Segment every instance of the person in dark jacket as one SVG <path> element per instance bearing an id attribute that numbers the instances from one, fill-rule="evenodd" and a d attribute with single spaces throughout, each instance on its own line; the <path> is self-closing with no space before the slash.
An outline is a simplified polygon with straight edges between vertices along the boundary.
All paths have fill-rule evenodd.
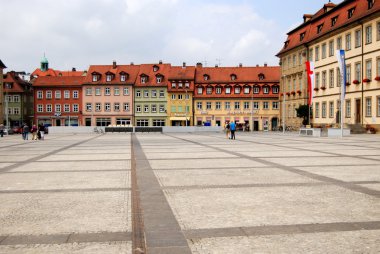
<path id="1" fill-rule="evenodd" d="M 28 140 L 28 135 L 30 130 L 28 125 L 26 124 L 24 124 L 22 133 L 23 137 L 24 140 Z"/>

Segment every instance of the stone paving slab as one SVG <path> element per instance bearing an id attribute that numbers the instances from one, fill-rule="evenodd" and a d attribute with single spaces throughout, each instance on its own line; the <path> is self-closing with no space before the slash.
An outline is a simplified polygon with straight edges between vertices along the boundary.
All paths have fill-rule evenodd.
<path id="1" fill-rule="evenodd" d="M 367 160 L 359 158 L 345 157 L 340 157 L 339 160 L 335 157 L 330 157 L 326 156 L 320 157 L 315 156 L 313 159 L 302 157 L 294 158 L 296 157 L 282 158 L 278 158 L 274 157 L 270 158 L 265 158 L 265 160 L 271 162 L 284 165 L 287 166 L 303 166 L 316 165 L 320 166 L 331 165 L 357 165 L 359 166 L 369 164 L 374 164 L 374 161 Z"/>
<path id="2" fill-rule="evenodd" d="M 30 159 L 35 157 L 39 155 L 38 153 L 36 154 L 28 154 L 20 156 L 21 155 L 15 155 L 13 152 L 13 155 L 8 155 L 10 154 L 4 155 L 4 154 L 0 156 L 0 160 L 2 163 L 11 162 L 18 162 Z"/>
<path id="3" fill-rule="evenodd" d="M 369 221 L 380 220 L 380 202 L 375 198 L 334 186 L 314 186 L 308 187 L 304 186 L 282 187 L 227 189 L 178 190 L 169 189 L 164 191 L 173 209 L 182 229 L 212 228 L 269 225 L 279 225 L 313 223 Z"/>
<path id="4" fill-rule="evenodd" d="M 17 254 L 21 253 L 26 254 L 50 254 L 54 253 L 67 254 L 85 254 L 89 253 L 94 254 L 108 254 L 115 253 L 132 254 L 131 242 L 126 241 L 124 242 L 119 242 L 97 243 L 78 243 L 56 244 L 46 244 L 24 245 L 0 246 L 0 254 Z"/>
<path id="5" fill-rule="evenodd" d="M 130 209 L 130 191 L 114 191 L 100 192 L 59 193 L 33 193 L 1 194 L 0 219 L 0 235 L 41 234 L 53 234 L 79 232 L 98 232 L 105 231 L 116 232 L 131 231 L 130 212 L 127 211 Z"/>
<path id="6" fill-rule="evenodd" d="M 69 160 L 74 161 L 72 160 L 78 161 L 83 160 L 87 161 L 106 160 L 104 161 L 111 160 L 129 160 L 131 156 L 127 156 L 126 154 L 120 153 L 122 154 L 90 154 L 74 155 L 70 155 L 62 154 L 64 155 L 57 154 L 49 156 L 39 160 L 40 161 L 64 161 Z"/>
<path id="7" fill-rule="evenodd" d="M 199 254 L 217 253 L 220 254 L 243 253 L 301 253 L 318 253 L 322 254 L 331 253 L 378 253 L 380 246 L 380 241 L 377 239 L 380 234 L 380 230 L 365 230 L 361 231 L 335 232 L 302 234 L 280 235 L 245 237 L 232 237 L 210 238 L 189 240 L 189 244 L 193 252 Z"/>
<path id="8" fill-rule="evenodd" d="M 360 186 L 361 186 L 372 189 L 379 191 L 380 191 L 380 183 L 376 183 L 378 184 L 360 184 Z"/>
<path id="9" fill-rule="evenodd" d="M 227 153 L 219 152 L 208 152 L 202 151 L 204 152 L 199 152 L 183 151 L 181 155 L 181 160 L 191 158 L 197 160 L 197 159 L 212 158 L 233 158 L 237 156 L 235 156 Z M 178 158 L 178 154 L 176 153 L 151 153 L 147 152 L 147 158 L 152 160 L 157 159 L 174 159 Z"/>

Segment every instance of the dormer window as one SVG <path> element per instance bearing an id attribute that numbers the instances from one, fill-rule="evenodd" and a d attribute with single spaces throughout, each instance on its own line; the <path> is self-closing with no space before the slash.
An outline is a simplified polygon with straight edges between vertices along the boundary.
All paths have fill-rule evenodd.
<path id="1" fill-rule="evenodd" d="M 323 24 L 321 24 L 317 26 L 317 32 L 318 34 L 321 33 L 323 26 Z"/>
<path id="2" fill-rule="evenodd" d="M 153 66 L 153 71 L 156 72 L 159 70 L 159 67 L 156 65 Z"/>
<path id="3" fill-rule="evenodd" d="M 212 87 L 210 86 L 209 85 L 206 89 L 206 94 L 212 94 Z"/>
<path id="4" fill-rule="evenodd" d="M 120 80 L 121 82 L 125 82 L 127 80 L 128 74 L 124 73 L 123 72 L 120 76 Z"/>
<path id="5" fill-rule="evenodd" d="M 272 93 L 274 94 L 278 94 L 279 92 L 279 87 L 277 86 L 273 86 L 272 89 Z"/>
<path id="6" fill-rule="evenodd" d="M 256 94 L 258 94 L 260 91 L 260 87 L 259 86 L 255 86 L 253 89 L 253 93 Z"/>
<path id="7" fill-rule="evenodd" d="M 172 88 L 176 88 L 176 83 L 174 82 L 172 82 L 171 86 Z"/>
<path id="8" fill-rule="evenodd" d="M 305 36 L 305 32 L 304 32 L 300 34 L 300 41 L 304 41 L 303 40 Z"/>
<path id="9" fill-rule="evenodd" d="M 269 92 L 269 88 L 270 87 L 267 86 L 263 87 L 263 92 L 264 94 L 268 94 Z"/>
<path id="10" fill-rule="evenodd" d="M 231 87 L 225 87 L 225 94 L 230 94 L 231 92 Z"/>
<path id="11" fill-rule="evenodd" d="M 8 89 L 12 89 L 12 83 L 5 83 L 5 88 Z"/>
<path id="12" fill-rule="evenodd" d="M 206 75 L 203 75 L 204 80 L 206 81 L 210 79 L 209 75 L 205 74 Z"/>
<path id="13" fill-rule="evenodd" d="M 355 11 L 355 7 L 348 10 L 348 19 L 350 19 L 353 15 Z"/>
<path id="14" fill-rule="evenodd" d="M 289 40 L 287 41 L 285 41 L 284 44 L 284 48 L 287 48 L 289 44 Z"/>
<path id="15" fill-rule="evenodd" d="M 92 74 L 92 81 L 95 82 L 99 81 L 100 79 L 100 75 L 98 74 Z"/>
<path id="16" fill-rule="evenodd" d="M 265 78 L 264 73 L 263 75 L 262 73 L 258 75 L 259 79 L 260 80 L 264 80 Z"/>
<path id="17" fill-rule="evenodd" d="M 368 2 L 368 10 L 372 8 L 374 4 L 374 0 L 367 0 Z"/>
<path id="18" fill-rule="evenodd" d="M 239 87 L 235 87 L 234 90 L 234 94 L 240 94 L 241 90 L 241 88 Z"/>
<path id="19" fill-rule="evenodd" d="M 234 74 L 231 75 L 231 79 L 232 81 L 236 80 L 237 76 Z"/>
<path id="20" fill-rule="evenodd" d="M 197 94 L 202 94 L 203 92 L 203 91 L 202 87 L 198 87 L 197 90 Z"/>
<path id="21" fill-rule="evenodd" d="M 332 27 L 336 24 L 338 16 L 334 17 L 331 19 L 331 25 Z"/>
<path id="22" fill-rule="evenodd" d="M 141 82 L 142 84 L 143 82 L 143 84 L 147 82 L 147 76 L 141 76 L 141 80 L 140 78 Z"/>
<path id="23" fill-rule="evenodd" d="M 250 87 L 249 86 L 245 86 L 244 89 L 244 94 L 249 94 L 250 92 Z"/>
<path id="24" fill-rule="evenodd" d="M 109 82 L 112 80 L 112 75 L 111 74 L 107 74 L 106 77 L 106 81 Z"/>
<path id="25" fill-rule="evenodd" d="M 162 82 L 163 77 L 161 75 L 157 75 L 156 78 L 156 83 L 158 84 Z"/>
<path id="26" fill-rule="evenodd" d="M 178 85 L 179 88 L 183 88 L 183 86 L 182 82 L 179 82 Z"/>
<path id="27" fill-rule="evenodd" d="M 189 82 L 185 82 L 185 88 L 189 88 L 190 86 Z"/>

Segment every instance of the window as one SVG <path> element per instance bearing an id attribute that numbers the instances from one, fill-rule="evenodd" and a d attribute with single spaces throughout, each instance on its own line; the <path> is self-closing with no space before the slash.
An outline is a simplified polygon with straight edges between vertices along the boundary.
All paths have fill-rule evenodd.
<path id="1" fill-rule="evenodd" d="M 320 74 L 318 71 L 315 75 L 315 88 L 319 88 L 320 86 Z"/>
<path id="2" fill-rule="evenodd" d="M 216 102 L 215 104 L 215 108 L 216 110 L 220 110 L 221 108 L 221 102 Z"/>
<path id="3" fill-rule="evenodd" d="M 300 34 L 300 41 L 304 41 L 303 40 L 305 36 L 305 32 L 304 32 Z"/>
<path id="4" fill-rule="evenodd" d="M 326 43 L 323 43 L 322 46 L 322 59 L 326 58 Z"/>
<path id="5" fill-rule="evenodd" d="M 372 115 L 372 100 L 369 96 L 367 99 L 366 97 L 366 117 L 371 117 Z"/>
<path id="6" fill-rule="evenodd" d="M 55 112 L 61 112 L 61 105 L 59 104 L 55 104 Z"/>
<path id="7" fill-rule="evenodd" d="M 349 34 L 346 34 L 346 50 L 348 50 L 346 51 L 351 50 L 351 33 L 347 33 Z"/>
<path id="8" fill-rule="evenodd" d="M 118 112 L 119 110 L 120 112 L 120 103 L 116 102 L 115 104 L 114 102 L 114 111 Z"/>
<path id="9" fill-rule="evenodd" d="M 92 103 L 86 103 L 86 110 L 87 112 L 91 112 L 92 110 Z"/>
<path id="10" fill-rule="evenodd" d="M 337 49 L 342 49 L 342 37 L 341 36 L 337 38 Z"/>
<path id="11" fill-rule="evenodd" d="M 105 95 L 107 96 L 111 95 L 111 91 L 110 87 L 106 87 L 105 90 Z"/>
<path id="12" fill-rule="evenodd" d="M 13 114 L 15 115 L 19 115 L 20 113 L 20 108 L 16 107 L 14 107 L 13 110 Z"/>
<path id="13" fill-rule="evenodd" d="M 156 72 L 159 70 L 159 67 L 156 65 L 153 66 L 153 71 Z"/>
<path id="14" fill-rule="evenodd" d="M 141 105 L 136 105 L 136 112 L 141 113 Z"/>
<path id="15" fill-rule="evenodd" d="M 161 113 L 165 113 L 165 106 L 163 105 L 159 105 L 159 112 Z"/>
<path id="16" fill-rule="evenodd" d="M 141 76 L 140 81 L 142 82 L 140 83 L 144 83 L 143 84 L 147 82 L 147 77 L 145 76 Z"/>
<path id="17" fill-rule="evenodd" d="M 254 103 L 253 101 L 253 109 L 257 110 L 258 108 L 259 110 L 259 102 L 255 101 Z"/>
<path id="18" fill-rule="evenodd" d="M 70 112 L 70 105 L 68 104 L 64 104 L 64 112 Z"/>
<path id="19" fill-rule="evenodd" d="M 154 119 L 153 122 L 153 126 L 165 126 L 166 123 L 164 119 Z"/>
<path id="20" fill-rule="evenodd" d="M 377 32 L 377 40 L 380 40 L 380 22 L 377 22 L 377 26 L 376 24 L 377 28 L 375 29 L 377 29 L 376 34 Z"/>
<path id="21" fill-rule="evenodd" d="M 162 82 L 162 76 L 158 75 L 156 78 L 156 83 L 158 84 Z"/>
<path id="22" fill-rule="evenodd" d="M 95 88 L 95 94 L 96 96 L 100 96 L 101 94 L 101 89 L 99 88 Z"/>
<path id="23" fill-rule="evenodd" d="M 187 92 L 185 95 L 185 99 L 188 100 L 190 99 L 190 96 Z"/>
<path id="24" fill-rule="evenodd" d="M 269 102 L 268 101 L 264 101 L 263 104 L 263 109 L 269 109 Z"/>
<path id="25" fill-rule="evenodd" d="M 161 98 L 165 98 L 165 94 L 164 90 L 159 90 L 159 97 Z"/>
<path id="26" fill-rule="evenodd" d="M 203 92 L 203 91 L 202 87 L 198 87 L 197 89 L 197 93 L 200 94 L 204 93 Z"/>
<path id="27" fill-rule="evenodd" d="M 96 118 L 96 126 L 109 126 L 111 123 L 111 118 Z"/>
<path id="28" fill-rule="evenodd" d="M 92 81 L 95 82 L 99 81 L 100 76 L 96 74 L 93 74 L 92 77 Z"/>
<path id="29" fill-rule="evenodd" d="M 241 88 L 239 87 L 235 87 L 234 90 L 234 94 L 240 94 L 241 90 Z"/>
<path id="30" fill-rule="evenodd" d="M 348 10 L 348 19 L 349 19 L 353 16 L 355 9 L 356 8 L 352 8 Z"/>
<path id="31" fill-rule="evenodd" d="M 366 69 L 365 71 L 366 73 L 365 79 L 366 78 L 371 80 L 372 78 L 372 60 L 367 60 L 366 63 L 365 67 Z"/>
<path id="32" fill-rule="evenodd" d="M 5 101 L 8 102 L 13 102 L 13 97 L 10 95 L 8 95 L 5 97 Z"/>
<path id="33" fill-rule="evenodd" d="M 79 91 L 78 90 L 74 90 L 73 93 L 73 97 L 74 99 L 78 99 L 79 97 Z"/>
<path id="34" fill-rule="evenodd" d="M 322 102 L 322 118 L 326 118 L 326 102 Z"/>
<path id="35" fill-rule="evenodd" d="M 171 85 L 172 88 L 176 88 L 176 83 L 174 82 L 172 82 Z"/>
<path id="36" fill-rule="evenodd" d="M 313 49 L 311 49 L 313 48 L 309 49 L 309 61 L 313 61 Z"/>
<path id="37" fill-rule="evenodd" d="M 337 78 L 336 80 L 337 82 L 337 87 L 340 87 L 341 85 L 342 80 L 341 77 L 340 69 L 338 66 L 336 69 L 337 76 L 336 74 Z"/>
<path id="38" fill-rule="evenodd" d="M 329 118 L 334 118 L 334 102 L 332 101 L 330 102 L 329 103 Z"/>
<path id="39" fill-rule="evenodd" d="M 319 46 L 316 46 L 315 49 L 315 61 L 319 61 Z"/>
<path id="40" fill-rule="evenodd" d="M 236 75 L 232 74 L 231 77 L 232 82 L 233 81 L 236 80 Z"/>
<path id="41" fill-rule="evenodd" d="M 18 95 L 14 95 L 13 97 L 13 101 L 16 102 L 20 102 L 20 96 Z"/>
<path id="42" fill-rule="evenodd" d="M 136 97 L 139 98 L 141 97 L 141 91 L 140 90 L 136 90 Z"/>
<path id="43" fill-rule="evenodd" d="M 197 102 L 197 108 L 198 110 L 202 110 L 202 102 Z"/>
<path id="44" fill-rule="evenodd" d="M 216 87 L 216 94 L 221 94 L 222 90 L 222 88 L 220 87 Z"/>
<path id="45" fill-rule="evenodd" d="M 225 110 L 230 110 L 231 106 L 230 108 L 230 102 L 225 102 Z"/>
<path id="46" fill-rule="evenodd" d="M 351 83 L 351 65 L 346 65 L 346 82 Z"/>
<path id="47" fill-rule="evenodd" d="M 43 105 L 41 104 L 37 104 L 37 112 L 43 112 Z"/>
<path id="48" fill-rule="evenodd" d="M 101 103 L 95 103 L 95 111 L 99 112 L 100 110 L 101 112 Z"/>
<path id="49" fill-rule="evenodd" d="M 129 118 L 116 118 L 116 124 L 119 125 L 130 125 L 131 123 L 131 119 Z"/>
<path id="50" fill-rule="evenodd" d="M 157 97 L 157 91 L 156 90 L 152 90 L 151 93 L 151 97 L 153 97 L 153 98 Z"/>
<path id="51" fill-rule="evenodd" d="M 225 87 L 225 93 L 227 94 L 231 94 L 231 87 Z"/>
<path id="52" fill-rule="evenodd" d="M 359 81 L 361 81 L 361 63 L 359 62 L 360 63 L 356 63 L 355 66 L 355 79 Z"/>
<path id="53" fill-rule="evenodd" d="M 148 98 L 149 96 L 149 90 L 144 90 L 143 93 L 145 98 Z"/>
<path id="54" fill-rule="evenodd" d="M 92 88 L 86 88 L 86 96 L 91 96 L 92 94 Z"/>
<path id="55" fill-rule="evenodd" d="M 260 87 L 256 86 L 253 88 L 253 93 L 256 94 L 258 94 L 260 91 Z"/>
<path id="56" fill-rule="evenodd" d="M 247 101 L 245 101 L 243 106 L 245 110 L 249 109 L 250 107 L 248 106 L 251 104 Z"/>
<path id="57" fill-rule="evenodd" d="M 178 100 L 182 100 L 183 99 L 183 95 L 182 94 L 178 94 Z"/>
<path id="58" fill-rule="evenodd" d="M 249 94 L 250 92 L 250 87 L 246 86 L 245 88 L 244 86 L 244 94 Z"/>
<path id="59" fill-rule="evenodd" d="M 345 106 L 346 110 L 345 115 L 346 118 L 350 118 L 351 116 L 351 100 L 346 100 L 346 108 Z"/>
<path id="60" fill-rule="evenodd" d="M 147 119 L 139 119 L 137 120 L 136 121 L 136 126 L 143 127 L 149 126 L 149 120 Z"/>
<path id="61" fill-rule="evenodd" d="M 302 53 L 299 53 L 298 56 L 298 64 L 301 65 L 302 63 Z"/>
<path id="62" fill-rule="evenodd" d="M 43 97 L 43 92 L 41 91 L 37 91 L 37 99 L 42 99 Z"/>
<path id="63" fill-rule="evenodd" d="M 211 102 L 206 102 L 206 110 L 211 110 Z"/>
<path id="64" fill-rule="evenodd" d="M 64 93 L 64 97 L 65 99 L 69 99 L 70 97 L 70 91 L 69 90 L 65 90 Z"/>
<path id="65" fill-rule="evenodd" d="M 175 100 L 176 98 L 176 94 L 172 94 L 171 97 L 172 100 Z"/>
<path id="66" fill-rule="evenodd" d="M 52 112 L 52 104 L 46 104 L 46 112 Z"/>
<path id="67" fill-rule="evenodd" d="M 380 96 L 378 96 L 377 99 L 377 117 L 379 117 L 380 115 Z"/>
<path id="68" fill-rule="evenodd" d="M 356 30 L 355 33 L 355 46 L 356 48 L 361 46 L 361 30 Z"/>
<path id="69" fill-rule="evenodd" d="M 207 87 L 206 90 L 206 94 L 212 94 L 212 87 Z"/>
<path id="70" fill-rule="evenodd" d="M 120 80 L 121 82 L 125 82 L 126 80 L 126 75 L 125 74 L 121 74 L 120 76 Z"/>
<path id="71" fill-rule="evenodd" d="M 322 74 L 321 87 L 326 87 L 326 71 L 322 71 Z"/>
<path id="72" fill-rule="evenodd" d="M 374 4 L 374 0 L 367 0 L 368 2 L 368 9 L 371 9 L 372 8 Z"/>
<path id="73" fill-rule="evenodd" d="M 52 91 L 46 91 L 46 99 L 52 99 Z"/>
<path id="74" fill-rule="evenodd" d="M 268 94 L 269 92 L 269 87 L 265 86 L 264 88 L 263 86 L 263 92 L 264 94 Z"/>
<path id="75" fill-rule="evenodd" d="M 338 16 L 336 16 L 332 18 L 331 21 L 331 27 L 332 27 L 336 24 Z"/>
<path id="76" fill-rule="evenodd" d="M 73 109 L 73 112 L 77 112 L 75 113 L 79 112 L 79 105 L 78 104 L 74 104 L 72 105 Z"/>
<path id="77" fill-rule="evenodd" d="M 181 81 L 178 83 L 178 88 L 183 88 L 183 85 Z"/>
<path id="78" fill-rule="evenodd" d="M 278 108 L 279 110 L 279 103 L 277 102 L 272 102 L 272 108 L 277 110 Z"/>
<path id="79" fill-rule="evenodd" d="M 334 56 L 334 49 L 335 51 L 334 45 L 334 41 L 332 40 L 330 41 L 329 42 L 329 54 L 330 58 L 332 56 Z"/>
<path id="80" fill-rule="evenodd" d="M 130 111 L 130 104 L 128 103 L 123 103 L 123 110 L 126 111 Z"/>
<path id="81" fill-rule="evenodd" d="M 316 102 L 315 105 L 315 117 L 318 118 L 319 118 L 319 102 Z"/>
<path id="82" fill-rule="evenodd" d="M 118 87 L 114 87 L 114 94 L 115 96 L 119 96 L 120 94 L 120 88 Z"/>
<path id="83" fill-rule="evenodd" d="M 129 95 L 129 88 L 128 87 L 124 87 L 123 90 L 123 95 Z"/>
<path id="84" fill-rule="evenodd" d="M 329 72 L 329 87 L 332 88 L 334 87 L 334 69 L 330 69 Z"/>
<path id="85" fill-rule="evenodd" d="M 240 109 L 240 102 L 235 102 L 234 105 L 234 109 L 236 110 Z"/>
<path id="86" fill-rule="evenodd" d="M 112 75 L 108 74 L 106 76 L 106 81 L 109 82 L 112 80 Z"/>
<path id="87" fill-rule="evenodd" d="M 104 105 L 104 110 L 107 112 L 111 111 L 111 103 L 106 102 Z"/>
<path id="88" fill-rule="evenodd" d="M 279 87 L 277 86 L 273 86 L 272 89 L 272 93 L 274 94 L 278 94 L 279 92 Z"/>
<path id="89" fill-rule="evenodd" d="M 296 56 L 294 53 L 293 58 L 293 67 L 297 66 L 296 65 Z M 260 78 L 260 80 L 261 80 L 261 79 Z"/>
<path id="90" fill-rule="evenodd" d="M 317 32 L 318 34 L 322 32 L 323 24 L 321 24 L 317 26 Z"/>
<path id="91" fill-rule="evenodd" d="M 368 26 L 365 28 L 366 34 L 365 33 L 366 39 L 366 44 L 368 44 L 372 43 L 372 26 L 370 26 L 372 25 Z"/>
<path id="92" fill-rule="evenodd" d="M 144 113 L 149 113 L 149 105 L 144 105 Z"/>
<path id="93" fill-rule="evenodd" d="M 209 76 L 206 74 L 204 75 L 203 76 L 203 77 L 205 81 L 209 80 Z"/>
<path id="94" fill-rule="evenodd" d="M 152 104 L 151 107 L 151 112 L 156 113 L 157 111 L 157 105 L 156 104 Z"/>

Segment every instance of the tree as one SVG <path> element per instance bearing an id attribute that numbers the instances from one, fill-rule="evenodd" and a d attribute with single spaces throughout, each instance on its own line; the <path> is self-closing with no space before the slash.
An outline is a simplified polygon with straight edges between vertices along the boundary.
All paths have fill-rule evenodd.
<path id="1" fill-rule="evenodd" d="M 300 105 L 297 109 L 296 107 L 297 117 L 302 118 L 303 118 L 302 124 L 305 125 L 308 123 L 309 123 L 309 106 L 307 105 Z"/>

